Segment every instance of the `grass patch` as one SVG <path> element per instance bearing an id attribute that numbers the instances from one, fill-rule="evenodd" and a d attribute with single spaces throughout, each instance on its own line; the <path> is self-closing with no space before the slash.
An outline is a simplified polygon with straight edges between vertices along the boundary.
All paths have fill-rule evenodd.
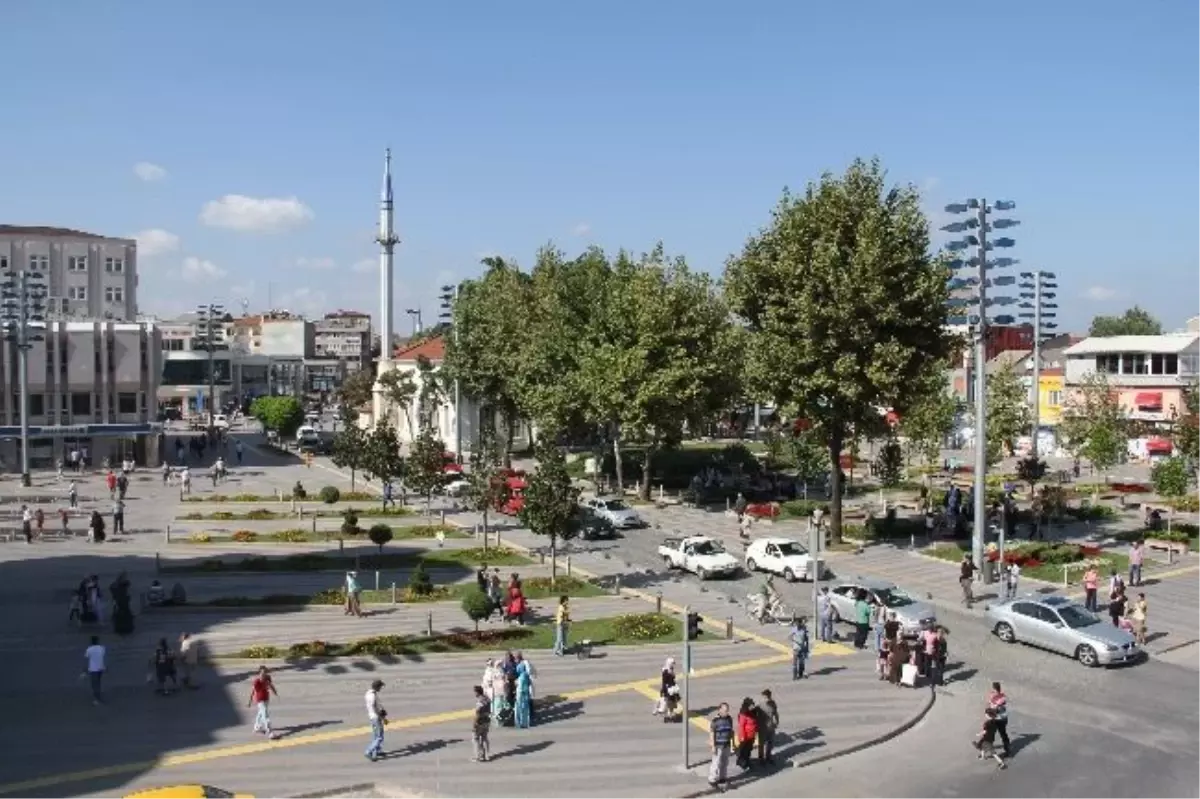
<path id="1" fill-rule="evenodd" d="M 367 540 L 365 532 L 358 536 L 345 536 L 338 530 L 318 531 L 314 534 L 311 529 L 292 528 L 285 530 L 266 532 L 239 530 L 231 534 L 207 533 L 194 533 L 183 539 L 172 539 L 171 544 L 256 543 L 324 543 L 341 538 L 354 542 Z M 471 534 L 459 528 L 448 525 L 410 525 L 393 527 L 393 541 L 410 540 L 434 540 L 440 530 L 446 539 L 468 539 Z"/>
<path id="2" fill-rule="evenodd" d="M 1128 559 L 1126 555 L 1097 547 L 1064 543 L 1025 542 L 1005 548 L 1005 561 L 1015 561 L 1021 564 L 1021 576 L 1059 584 L 1063 583 L 1063 566 L 1068 566 L 1068 580 L 1073 584 L 1082 578 L 1088 564 L 1094 564 L 1104 576 L 1114 569 L 1120 574 L 1128 574 Z M 923 550 L 924 554 L 956 564 L 961 561 L 963 554 L 971 552 L 971 542 L 966 541 L 955 543 L 943 543 Z"/>
<path id="3" fill-rule="evenodd" d="M 343 643 L 322 641 L 299 642 L 288 646 L 257 645 L 223 656 L 244 659 L 268 659 L 282 657 L 299 659 L 316 657 L 327 658 L 358 656 L 399 656 L 516 648 L 532 650 L 551 649 L 554 642 L 554 626 L 548 623 L 473 632 L 457 632 L 429 637 L 388 635 L 371 637 Z M 599 646 L 629 646 L 675 642 L 682 637 L 681 621 L 671 616 L 648 613 L 584 620 L 571 624 L 569 642 L 577 642 L 586 639 Z"/>
<path id="4" fill-rule="evenodd" d="M 297 572 L 342 571 L 354 563 L 354 555 L 338 556 L 308 553 L 302 553 L 282 557 L 268 556 L 252 556 L 235 559 L 209 558 L 196 563 L 162 566 L 163 573 L 184 574 L 234 572 Z M 413 552 L 359 555 L 362 568 L 379 569 L 413 568 L 421 561 L 428 568 L 451 567 L 475 567 L 485 562 L 489 565 L 502 566 L 529 565 L 532 560 L 507 548 L 490 548 L 485 554 L 482 549 L 471 548 Z"/>

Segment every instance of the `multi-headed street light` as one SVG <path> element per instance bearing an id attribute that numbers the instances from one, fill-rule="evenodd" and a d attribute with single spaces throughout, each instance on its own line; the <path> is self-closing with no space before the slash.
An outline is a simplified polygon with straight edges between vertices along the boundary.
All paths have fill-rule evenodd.
<path id="1" fill-rule="evenodd" d="M 207 417 L 207 431 L 210 438 L 214 435 L 215 393 L 215 352 L 216 344 L 214 336 L 214 327 L 223 320 L 225 313 L 223 305 L 215 303 L 209 303 L 197 307 L 197 319 L 198 325 L 202 325 L 204 331 L 200 347 L 208 352 L 208 394 L 206 403 Z"/>
<path id="2" fill-rule="evenodd" d="M 1016 203 L 1009 201 L 997 201 L 991 206 L 982 198 L 947 205 L 944 211 L 958 215 L 967 215 L 965 219 L 945 225 L 942 229 L 947 232 L 962 234 L 962 238 L 949 242 L 945 247 L 953 256 L 949 266 L 956 271 L 974 270 L 974 276 L 957 279 L 958 286 L 978 289 L 974 297 L 956 303 L 966 311 L 964 315 L 951 317 L 950 322 L 973 326 L 975 334 L 975 457 L 972 559 L 976 567 L 982 569 L 986 523 L 986 483 L 987 463 L 986 414 L 986 367 L 988 312 L 990 307 L 1011 304 L 1016 300 L 1006 296 L 989 297 L 987 289 L 991 286 L 1010 285 L 1014 280 L 1008 276 L 989 278 L 990 271 L 1015 265 L 1017 260 L 1009 258 L 988 258 L 989 253 L 994 249 L 1013 247 L 1016 241 L 1007 237 L 988 238 L 991 231 L 1015 227 L 1020 222 L 1006 218 L 994 218 L 993 213 L 1012 211 Z M 1011 324 L 1016 320 L 1010 315 L 999 315 L 992 320 L 998 324 Z M 973 248 L 977 254 L 973 257 L 962 257 Z"/>
<path id="3" fill-rule="evenodd" d="M 18 351 L 21 466 L 21 484 L 26 487 L 32 486 L 29 462 L 29 444 L 28 353 L 35 341 L 43 340 L 45 336 L 45 300 L 47 293 L 44 273 L 21 271 L 15 274 L 7 273 L 0 284 L 0 320 L 2 324 L 4 338 Z"/>
<path id="4" fill-rule="evenodd" d="M 422 312 L 420 308 L 408 308 L 406 311 L 413 323 L 413 337 L 414 337 L 423 330 Z"/>
<path id="5" fill-rule="evenodd" d="M 1057 289 L 1056 276 L 1053 272 L 1040 270 L 1033 272 L 1021 272 L 1020 317 L 1032 320 L 1033 331 L 1032 378 L 1031 402 L 1032 408 L 1031 453 L 1036 460 L 1039 454 L 1038 436 L 1040 421 L 1040 386 L 1041 346 L 1044 340 L 1053 337 L 1057 323 L 1052 321 L 1056 316 L 1057 303 L 1048 301 L 1056 298 L 1056 293 L 1051 289 Z"/>
<path id="6" fill-rule="evenodd" d="M 458 341 L 458 329 L 454 322 L 453 315 L 454 305 L 457 301 L 460 287 L 456 285 L 443 285 L 441 288 L 439 322 L 450 325 L 456 345 Z M 456 375 L 453 386 L 454 423 L 455 441 L 454 454 L 458 462 L 462 464 L 462 434 L 460 381 Z"/>

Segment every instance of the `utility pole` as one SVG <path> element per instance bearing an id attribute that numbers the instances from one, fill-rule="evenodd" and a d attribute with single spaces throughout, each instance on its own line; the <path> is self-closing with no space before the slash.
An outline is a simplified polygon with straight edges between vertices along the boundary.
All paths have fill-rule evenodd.
<path id="1" fill-rule="evenodd" d="M 208 395 L 206 404 L 207 416 L 207 431 L 210 438 L 214 435 L 215 375 L 215 354 L 214 325 L 223 318 L 225 311 L 222 305 L 213 303 L 197 307 L 198 320 L 205 326 L 204 345 L 208 355 Z"/>
<path id="2" fill-rule="evenodd" d="M 459 331 L 453 317 L 453 307 L 458 301 L 461 284 L 453 286 L 447 285 L 442 285 L 440 320 L 451 326 L 454 344 L 457 346 L 459 342 Z M 456 459 L 459 464 L 463 463 L 462 442 L 461 393 L 459 379 L 456 374 L 453 385 L 454 421 L 454 430 L 455 440 L 454 451 Z"/>
<path id="3" fill-rule="evenodd" d="M 406 309 L 406 313 L 410 316 L 413 324 L 413 337 L 414 337 L 423 330 L 422 313 L 420 308 L 410 309 Z"/>
<path id="4" fill-rule="evenodd" d="M 31 487 L 31 474 L 29 462 L 29 442 L 28 353 L 35 341 L 43 340 L 45 328 L 44 303 L 46 288 L 44 275 L 21 270 L 17 275 L 8 274 L 0 285 L 0 317 L 2 321 L 5 339 L 11 343 L 18 353 L 21 466 L 21 484 L 25 487 Z"/>
<path id="5" fill-rule="evenodd" d="M 690 696 L 689 688 L 691 669 L 691 649 L 689 631 L 691 613 L 690 606 L 685 606 L 683 610 L 683 666 L 681 700 L 682 754 L 682 766 L 684 771 L 688 770 L 690 766 L 689 736 L 690 720 Z"/>
<path id="6" fill-rule="evenodd" d="M 1052 330 L 1057 327 L 1057 323 L 1050 320 L 1056 317 L 1057 304 L 1045 300 L 1056 298 L 1056 293 L 1046 289 L 1057 289 L 1055 273 L 1040 270 L 1033 272 L 1021 272 L 1021 297 L 1032 302 L 1022 302 L 1019 308 L 1026 309 L 1019 315 L 1024 318 L 1033 318 L 1033 339 L 1031 407 L 1032 424 L 1031 433 L 1031 453 L 1036 460 L 1039 456 L 1039 447 L 1038 436 L 1040 424 L 1040 409 L 1041 395 L 1040 390 L 1041 350 L 1043 341 L 1053 335 Z"/>

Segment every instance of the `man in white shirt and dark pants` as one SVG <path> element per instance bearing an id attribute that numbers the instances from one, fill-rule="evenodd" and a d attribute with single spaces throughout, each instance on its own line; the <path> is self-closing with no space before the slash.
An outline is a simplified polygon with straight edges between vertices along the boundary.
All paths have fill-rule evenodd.
<path id="1" fill-rule="evenodd" d="M 376 680 L 371 683 L 370 689 L 365 693 L 365 702 L 368 719 L 371 725 L 372 739 L 364 754 L 366 758 L 373 762 L 383 756 L 384 733 L 387 715 L 386 711 L 379 702 L 379 693 L 385 685 L 382 680 Z"/>
<path id="2" fill-rule="evenodd" d="M 93 697 L 93 704 L 98 705 L 102 703 L 102 678 L 105 670 L 106 648 L 100 644 L 98 636 L 92 636 L 90 644 L 85 651 L 85 656 L 87 671 Z"/>

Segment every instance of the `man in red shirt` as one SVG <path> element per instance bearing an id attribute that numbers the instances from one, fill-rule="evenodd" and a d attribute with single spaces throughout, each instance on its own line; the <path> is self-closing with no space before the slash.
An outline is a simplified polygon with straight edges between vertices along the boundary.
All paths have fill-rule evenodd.
<path id="1" fill-rule="evenodd" d="M 258 674 L 252 682 L 251 696 L 247 706 L 255 705 L 257 709 L 253 730 L 256 733 L 264 733 L 269 739 L 274 740 L 274 735 L 271 729 L 269 710 L 269 705 L 271 694 L 279 696 L 267 667 L 264 665 L 259 668 Z"/>

